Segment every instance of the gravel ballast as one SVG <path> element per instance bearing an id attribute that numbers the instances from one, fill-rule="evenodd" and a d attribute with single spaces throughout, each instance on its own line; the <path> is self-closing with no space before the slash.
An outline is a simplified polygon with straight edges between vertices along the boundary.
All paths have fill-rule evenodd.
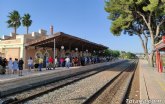
<path id="1" fill-rule="evenodd" d="M 82 103 L 93 94 L 98 90 L 104 85 L 108 82 L 125 68 L 128 64 L 127 64 L 123 63 L 125 64 L 120 65 L 117 67 L 104 71 L 90 77 L 84 79 L 80 81 L 70 85 L 64 87 L 49 93 L 42 96 L 34 99 L 30 101 L 26 102 L 26 104 L 80 104 Z"/>

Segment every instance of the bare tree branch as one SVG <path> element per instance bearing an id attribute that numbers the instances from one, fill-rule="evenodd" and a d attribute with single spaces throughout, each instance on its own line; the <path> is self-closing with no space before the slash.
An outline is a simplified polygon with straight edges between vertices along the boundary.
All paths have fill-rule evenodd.
<path id="1" fill-rule="evenodd" d="M 161 19 L 163 20 L 157 25 L 155 38 L 153 39 L 156 39 L 158 37 L 160 29 L 160 27 L 165 21 L 165 19 Z"/>
<path id="2" fill-rule="evenodd" d="M 145 17 L 141 12 L 137 11 L 138 14 L 142 17 L 146 24 L 148 24 L 148 23 Z"/>
<path id="3" fill-rule="evenodd" d="M 151 19 L 152 13 L 151 11 L 149 15 L 148 21 L 149 25 L 151 23 Z"/>

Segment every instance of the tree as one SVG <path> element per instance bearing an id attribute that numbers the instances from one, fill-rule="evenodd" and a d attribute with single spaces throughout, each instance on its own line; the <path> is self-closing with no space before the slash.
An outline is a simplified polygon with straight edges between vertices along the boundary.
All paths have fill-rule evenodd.
<path id="1" fill-rule="evenodd" d="M 130 52 L 127 52 L 126 54 L 128 59 L 132 59 L 136 58 L 136 55 Z"/>
<path id="2" fill-rule="evenodd" d="M 120 52 L 116 50 L 113 50 L 112 56 L 115 57 L 119 57 L 120 56 Z"/>
<path id="3" fill-rule="evenodd" d="M 10 28 L 14 28 L 14 33 L 17 34 L 17 28 L 21 25 L 21 21 L 20 23 L 21 19 L 20 15 L 18 11 L 14 10 L 14 11 L 9 13 L 9 17 L 8 15 L 9 20 L 7 21 L 9 29 Z"/>
<path id="4" fill-rule="evenodd" d="M 103 50 L 105 51 L 99 54 L 102 56 L 106 56 L 119 57 L 120 56 L 120 52 L 117 50 L 105 49 L 107 50 Z"/>
<path id="5" fill-rule="evenodd" d="M 120 55 L 121 58 L 126 59 L 133 59 L 138 57 L 134 54 L 134 53 L 122 51 Z"/>
<path id="6" fill-rule="evenodd" d="M 144 31 L 142 30 L 146 29 L 146 27 L 144 23 L 143 21 L 142 23 L 142 19 L 140 20 L 139 16 L 133 16 L 132 12 L 129 9 L 129 5 L 119 6 L 120 3 L 123 3 L 121 2 L 117 2 L 113 0 L 111 2 L 107 2 L 106 5 L 105 10 L 110 13 L 109 18 L 109 19 L 113 20 L 111 30 L 111 32 L 115 35 L 119 36 L 124 29 L 124 34 L 125 34 L 129 33 L 127 34 L 131 36 L 133 35 L 137 35 L 139 38 L 142 44 L 143 49 L 147 59 L 148 59 L 148 50 L 147 46 L 148 42 L 148 37 Z"/>
<path id="7" fill-rule="evenodd" d="M 22 21 L 23 26 L 27 28 L 26 29 L 27 35 L 28 33 L 30 25 L 31 27 L 32 21 L 31 19 L 30 21 L 30 17 L 32 17 L 28 14 L 23 14 L 25 15 L 21 18 L 23 18 Z"/>
<path id="8" fill-rule="evenodd" d="M 109 13 L 110 13 L 109 18 L 109 19 L 113 21 L 112 24 L 111 29 L 112 33 L 116 34 L 120 34 L 123 30 L 129 28 L 133 22 L 134 20 L 138 21 L 147 27 L 146 29 L 148 30 L 150 36 L 152 53 L 151 52 L 151 56 L 152 58 L 154 54 L 153 52 L 155 47 L 154 46 L 157 39 L 159 37 L 163 34 L 164 34 L 165 26 L 165 0 L 110 0 L 106 2 L 105 10 Z M 151 60 L 152 66 L 153 64 L 153 60 Z M 140 22 L 141 21 L 143 22 Z"/>
<path id="9" fill-rule="evenodd" d="M 136 18 L 131 24 L 128 29 L 127 27 L 124 31 L 125 35 L 127 33 L 131 36 L 134 34 L 138 36 L 141 42 L 144 52 L 144 54 L 147 60 L 149 61 L 148 52 L 148 46 L 147 48 L 148 44 L 148 38 L 149 36 L 147 28 L 146 30 L 146 25 L 143 23 L 139 23 L 139 21 L 136 21 Z"/>
<path id="10" fill-rule="evenodd" d="M 103 55 L 106 56 L 111 56 L 112 54 L 112 50 L 108 49 L 105 50 Z"/>

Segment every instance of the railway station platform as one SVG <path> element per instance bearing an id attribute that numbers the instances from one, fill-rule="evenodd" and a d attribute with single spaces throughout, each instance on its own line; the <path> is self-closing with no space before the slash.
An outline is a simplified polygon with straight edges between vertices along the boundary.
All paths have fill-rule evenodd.
<path id="1" fill-rule="evenodd" d="M 88 70 L 92 70 L 92 69 L 104 67 L 109 65 L 113 63 L 123 61 L 121 60 L 117 60 L 113 62 L 107 62 L 94 64 L 83 66 L 72 67 L 68 68 L 64 67 L 59 67 L 54 70 L 47 70 L 43 69 L 40 73 L 40 71 L 35 72 L 33 69 L 31 72 L 28 72 L 28 70 L 23 70 L 23 76 L 18 76 L 18 74 L 16 75 L 11 74 L 7 75 L 0 75 L 0 97 L 11 94 L 12 93 L 27 89 L 33 87 L 41 85 L 61 79 L 68 77 L 72 75 L 76 75 L 76 74 L 84 72 Z"/>
<path id="2" fill-rule="evenodd" d="M 151 102 L 154 100 L 155 100 L 155 103 L 150 103 L 153 104 L 165 104 L 165 71 L 164 69 L 163 73 L 159 73 L 156 68 L 154 68 L 150 67 L 146 60 L 140 60 L 139 68 L 140 74 L 140 99 L 145 100 L 147 100 Z"/>

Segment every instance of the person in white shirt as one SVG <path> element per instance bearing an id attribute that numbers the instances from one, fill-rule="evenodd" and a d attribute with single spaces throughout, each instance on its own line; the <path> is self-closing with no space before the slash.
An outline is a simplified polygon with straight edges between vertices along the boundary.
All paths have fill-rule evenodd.
<path id="1" fill-rule="evenodd" d="M 13 67 L 13 63 L 12 58 L 9 58 L 8 65 L 8 74 L 11 74 L 12 72 Z"/>
<path id="2" fill-rule="evenodd" d="M 66 64 L 65 62 L 65 65 L 68 69 L 70 66 L 70 58 L 68 57 L 66 57 L 65 60 Z"/>
<path id="3" fill-rule="evenodd" d="M 29 73 L 33 67 L 33 61 L 31 56 L 27 61 L 28 61 L 28 67 Z"/>
<path id="4" fill-rule="evenodd" d="M 56 68 L 57 66 L 58 68 L 58 60 L 56 55 L 55 60 L 55 64 L 54 62 Z"/>

